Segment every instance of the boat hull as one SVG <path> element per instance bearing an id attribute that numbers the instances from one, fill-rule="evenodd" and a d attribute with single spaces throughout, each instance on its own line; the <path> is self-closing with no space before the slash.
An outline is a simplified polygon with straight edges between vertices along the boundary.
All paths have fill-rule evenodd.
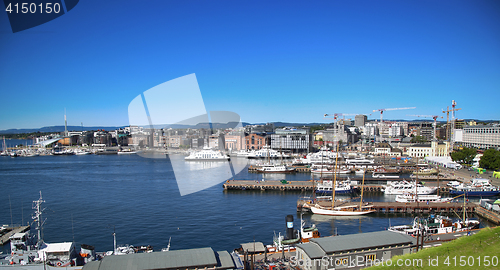
<path id="1" fill-rule="evenodd" d="M 350 188 L 352 189 L 340 190 L 335 189 L 335 194 L 350 194 L 354 192 L 354 188 Z M 332 191 L 330 190 L 316 190 L 315 192 L 318 194 L 327 194 L 331 195 L 332 193 Z"/>
<path id="2" fill-rule="evenodd" d="M 498 191 L 463 191 L 450 189 L 450 195 L 455 195 L 453 196 L 462 195 L 465 193 L 466 196 L 481 197 L 492 196 L 496 196 L 500 195 L 500 190 Z"/>
<path id="3" fill-rule="evenodd" d="M 350 211 L 334 210 L 322 209 L 314 207 L 311 207 L 311 211 L 315 214 L 325 215 L 336 216 L 356 216 L 363 215 L 375 212 L 375 210 L 357 211 Z"/>

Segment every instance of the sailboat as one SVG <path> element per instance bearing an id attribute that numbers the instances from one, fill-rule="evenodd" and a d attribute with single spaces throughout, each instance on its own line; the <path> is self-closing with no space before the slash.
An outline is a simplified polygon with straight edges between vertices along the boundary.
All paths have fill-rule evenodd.
<path id="1" fill-rule="evenodd" d="M 311 207 L 311 211 L 315 214 L 337 216 L 354 216 L 363 215 L 375 212 L 372 205 L 367 204 L 363 205 L 363 187 L 361 190 L 361 197 L 359 205 L 353 204 L 342 206 L 335 206 L 335 192 L 332 192 L 332 206 L 329 208 L 322 207 L 318 204 Z M 336 185 L 336 174 L 334 174 L 334 179 L 332 187 L 334 189 Z M 335 170 L 337 169 L 338 155 L 335 161 Z M 363 178 L 362 187 L 364 186 L 365 174 L 363 174 Z M 338 152 L 338 143 L 337 145 L 337 154 Z"/>

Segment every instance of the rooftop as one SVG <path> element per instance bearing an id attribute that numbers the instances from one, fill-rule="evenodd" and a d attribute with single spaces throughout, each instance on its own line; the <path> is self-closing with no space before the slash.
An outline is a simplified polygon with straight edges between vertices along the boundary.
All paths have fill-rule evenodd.
<path id="1" fill-rule="evenodd" d="M 296 245 L 297 247 L 305 251 L 310 258 L 320 258 L 325 255 L 339 252 L 382 247 L 407 244 L 416 244 L 416 239 L 410 236 L 388 231 L 379 231 L 377 232 L 365 233 L 349 235 L 326 237 L 314 239 L 311 239 L 309 243 Z"/>

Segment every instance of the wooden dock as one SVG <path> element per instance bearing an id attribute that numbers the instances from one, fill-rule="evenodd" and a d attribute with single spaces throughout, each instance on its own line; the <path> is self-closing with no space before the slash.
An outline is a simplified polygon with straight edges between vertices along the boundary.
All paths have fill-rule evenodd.
<path id="1" fill-rule="evenodd" d="M 312 191 L 314 186 L 313 181 L 285 181 L 287 180 L 277 181 L 273 180 L 269 181 L 245 180 L 227 180 L 223 185 L 224 190 L 262 190 L 291 191 Z"/>
<path id="2" fill-rule="evenodd" d="M 9 242 L 10 240 L 9 238 L 16 233 L 20 232 L 24 232 L 30 229 L 30 226 L 21 226 L 17 227 L 12 227 L 10 231 L 7 232 L 0 237 L 0 245 L 4 245 L 4 244 Z"/>
<path id="3" fill-rule="evenodd" d="M 482 207 L 479 205 L 478 204 L 475 208 L 475 213 L 482 217 L 487 219 L 492 222 L 496 224 L 500 224 L 500 214 L 494 212 L 486 209 Z"/>

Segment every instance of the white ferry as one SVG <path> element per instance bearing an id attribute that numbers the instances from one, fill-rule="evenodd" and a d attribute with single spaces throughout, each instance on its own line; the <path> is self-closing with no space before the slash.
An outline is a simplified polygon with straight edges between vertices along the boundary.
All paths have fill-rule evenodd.
<path id="1" fill-rule="evenodd" d="M 415 193 L 415 190 L 416 191 L 418 195 L 427 195 L 436 192 L 437 188 L 438 187 L 427 187 L 420 184 L 416 184 L 418 185 L 416 187 L 414 183 L 411 183 L 407 181 L 397 181 L 384 186 L 383 191 L 386 195 L 400 195 L 408 193 Z"/>
<path id="2" fill-rule="evenodd" d="M 196 152 L 192 152 L 189 156 L 185 157 L 185 161 L 227 161 L 231 158 L 228 156 L 224 154 L 219 151 L 215 151 L 207 147 L 204 147 L 203 150 Z"/>

